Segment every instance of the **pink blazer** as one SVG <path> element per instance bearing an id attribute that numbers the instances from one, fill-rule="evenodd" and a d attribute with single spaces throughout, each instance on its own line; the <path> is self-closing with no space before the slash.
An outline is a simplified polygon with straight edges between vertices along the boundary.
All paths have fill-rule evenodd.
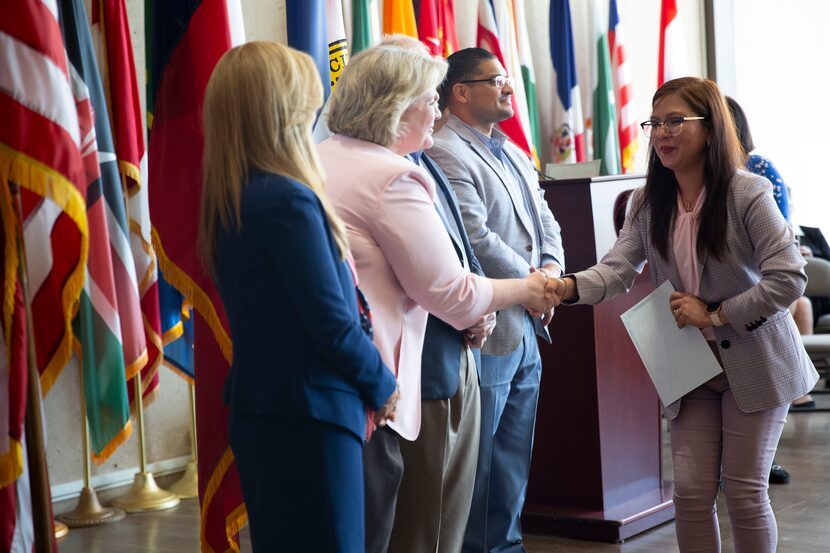
<path id="1" fill-rule="evenodd" d="M 384 362 L 396 373 L 401 393 L 396 420 L 389 425 L 405 439 L 416 440 L 420 429 L 421 356 L 428 312 L 459 330 L 467 328 L 486 312 L 494 294 L 489 281 L 465 270 L 460 266 L 456 252 L 434 206 L 435 185 L 428 173 L 407 159 L 381 146 L 368 142 L 337 135 L 317 145 L 326 178 L 326 190 L 336 210 L 345 223 L 362 290 L 366 296 L 373 316 L 375 344 Z"/>

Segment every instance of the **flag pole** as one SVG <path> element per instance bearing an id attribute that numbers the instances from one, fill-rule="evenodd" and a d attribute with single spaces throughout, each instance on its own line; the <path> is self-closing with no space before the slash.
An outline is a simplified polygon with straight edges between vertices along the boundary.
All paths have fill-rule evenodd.
<path id="1" fill-rule="evenodd" d="M 64 528 L 55 526 L 51 508 L 51 496 L 44 442 L 40 380 L 37 368 L 36 351 L 27 276 L 25 251 L 23 240 L 22 217 L 22 202 L 17 184 L 10 183 L 11 193 L 14 197 L 16 216 L 18 260 L 18 276 L 20 280 L 24 301 L 27 344 L 27 407 L 25 413 L 25 428 L 28 469 L 31 492 L 31 503 L 33 519 L 34 553 L 53 553 L 55 538 L 65 536 Z"/>
<path id="2" fill-rule="evenodd" d="M 189 396 L 191 416 L 191 458 L 182 477 L 168 489 L 173 493 L 177 494 L 179 498 L 184 499 L 198 498 L 198 481 L 197 458 L 196 423 L 195 396 L 195 386 L 194 382 L 189 382 Z"/>
<path id="3" fill-rule="evenodd" d="M 146 451 L 144 429 L 144 417 L 142 388 L 140 375 L 136 375 L 133 379 L 134 385 L 134 398 L 137 416 L 139 443 L 140 471 L 135 475 L 133 484 L 127 492 L 112 501 L 112 505 L 129 513 L 155 511 L 173 508 L 179 504 L 180 500 L 178 496 L 161 488 L 156 484 L 153 474 L 147 471 L 146 462 Z"/>
<path id="4" fill-rule="evenodd" d="M 60 514 L 56 518 L 71 528 L 88 527 L 118 522 L 125 517 L 124 511 L 116 508 L 102 507 L 95 491 L 91 486 L 91 475 L 89 434 L 83 375 L 83 370 L 79 366 L 80 384 L 80 396 L 82 415 L 82 439 L 83 451 L 84 485 L 81 491 L 76 508 L 72 511 Z"/>

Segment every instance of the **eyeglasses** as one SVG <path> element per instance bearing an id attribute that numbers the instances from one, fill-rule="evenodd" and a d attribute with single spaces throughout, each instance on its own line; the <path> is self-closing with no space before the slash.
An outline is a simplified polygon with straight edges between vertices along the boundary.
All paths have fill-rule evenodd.
<path id="1" fill-rule="evenodd" d="M 459 81 L 462 84 L 483 83 L 487 82 L 491 83 L 498 89 L 502 89 L 506 84 L 512 88 L 514 82 L 512 78 L 507 76 L 501 75 L 496 76 L 488 78 L 480 79 Z"/>
<path id="2" fill-rule="evenodd" d="M 658 129 L 663 126 L 667 136 L 678 136 L 682 131 L 682 126 L 684 121 L 703 120 L 707 118 L 700 116 L 674 116 L 661 121 L 653 119 L 643 122 L 640 125 L 646 137 L 649 138 L 656 137 Z"/>

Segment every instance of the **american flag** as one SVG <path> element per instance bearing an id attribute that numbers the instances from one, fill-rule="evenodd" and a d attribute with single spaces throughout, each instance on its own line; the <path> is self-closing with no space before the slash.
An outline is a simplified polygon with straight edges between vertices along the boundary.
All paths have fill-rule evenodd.
<path id="1" fill-rule="evenodd" d="M 638 134 L 636 116 L 634 112 L 633 93 L 629 68 L 626 58 L 622 32 L 616 0 L 610 0 L 609 9 L 609 24 L 608 35 L 617 108 L 618 129 L 622 168 L 624 173 L 633 171 L 636 152 L 638 148 Z"/>
<path id="2" fill-rule="evenodd" d="M 72 322 L 83 287 L 88 249 L 88 231 L 84 193 L 85 173 L 81 153 L 81 131 L 55 2 L 30 0 L 6 3 L 0 21 L 0 122 L 0 191 L 3 197 L 4 272 L 3 285 L 3 359 L 0 372 L 7 375 L 4 390 L 9 393 L 9 401 L 0 402 L 8 411 L 2 415 L 8 427 L 0 440 L 0 456 L 12 452 L 19 462 L 0 477 L 0 551 L 31 551 L 35 528 L 43 522 L 42 517 L 34 519 L 28 499 L 30 491 L 25 465 L 25 441 L 19 428 L 21 377 L 25 339 L 20 320 L 22 309 L 15 275 L 8 264 L 12 257 L 9 245 L 20 238 L 16 221 L 16 209 L 10 208 L 12 187 L 19 188 L 22 224 L 33 322 L 38 331 L 35 337 L 35 359 L 44 393 L 50 389 L 71 356 L 73 339 Z"/>

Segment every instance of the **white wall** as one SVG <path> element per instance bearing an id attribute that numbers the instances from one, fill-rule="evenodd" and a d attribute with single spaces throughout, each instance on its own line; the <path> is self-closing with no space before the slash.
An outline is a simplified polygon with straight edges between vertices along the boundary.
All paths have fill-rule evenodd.
<path id="1" fill-rule="evenodd" d="M 749 120 L 757 152 L 770 158 L 778 168 L 785 182 L 793 189 L 793 220 L 806 226 L 821 226 L 826 237 L 830 238 L 830 184 L 825 161 L 830 151 L 830 84 L 827 57 L 830 50 L 827 45 L 826 22 L 830 20 L 830 3 L 823 0 L 799 0 L 791 2 L 772 0 L 734 0 L 735 99 L 743 106 Z"/>

